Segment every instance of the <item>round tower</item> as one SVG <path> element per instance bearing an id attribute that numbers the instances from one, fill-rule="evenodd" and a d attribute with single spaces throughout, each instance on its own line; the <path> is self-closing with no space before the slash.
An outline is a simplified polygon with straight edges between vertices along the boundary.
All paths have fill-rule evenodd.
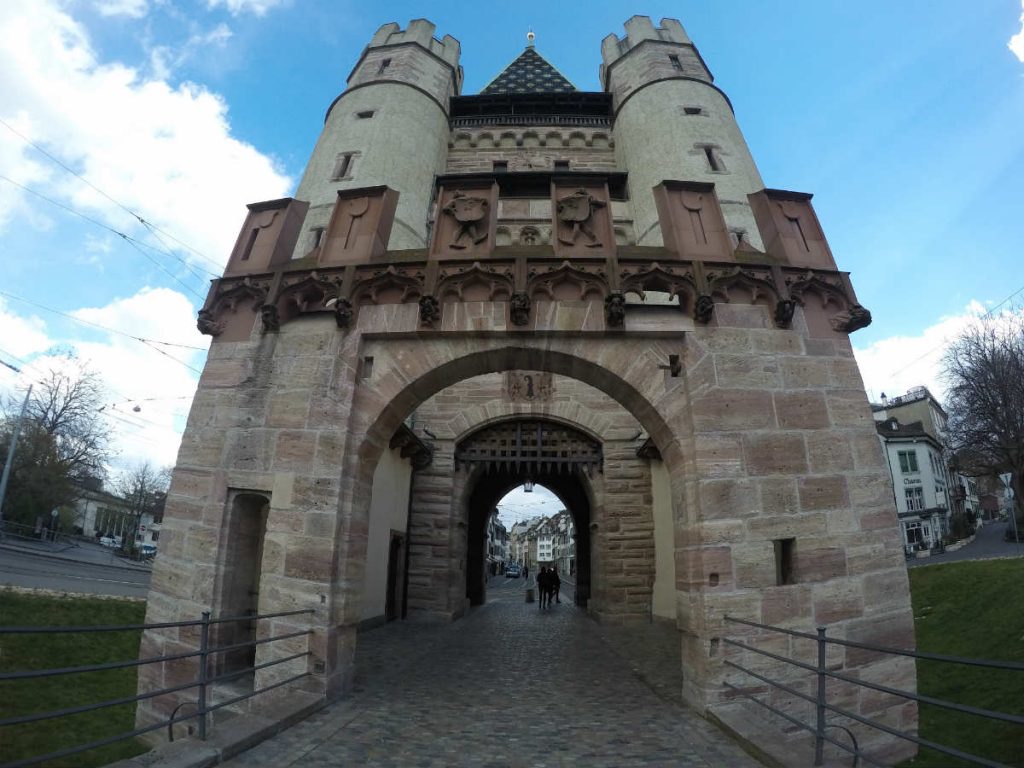
<path id="1" fill-rule="evenodd" d="M 625 23 L 626 34 L 620 39 L 612 33 L 602 41 L 601 81 L 604 89 L 613 95 L 615 118 L 614 129 L 617 163 L 629 172 L 629 186 L 638 245 L 659 245 L 663 242 L 652 188 L 665 179 L 714 182 L 728 228 L 758 249 L 764 248 L 746 195 L 765 187 L 738 125 L 728 98 L 713 82 L 712 75 L 679 21 L 665 18 L 656 28 L 648 16 L 634 16 Z"/>
<path id="2" fill-rule="evenodd" d="M 460 42 L 448 35 L 439 41 L 434 38 L 435 25 L 425 19 L 412 20 L 404 31 L 394 22 L 382 26 L 371 39 L 348 78 L 346 90 L 329 106 L 324 127 L 294 196 L 311 204 L 293 256 L 298 259 L 314 248 L 328 223 L 338 190 L 385 185 L 400 192 L 388 249 L 394 250 L 426 247 L 428 210 L 431 201 L 434 176 L 444 171 L 449 134 L 448 113 L 450 97 L 461 92 Z"/>

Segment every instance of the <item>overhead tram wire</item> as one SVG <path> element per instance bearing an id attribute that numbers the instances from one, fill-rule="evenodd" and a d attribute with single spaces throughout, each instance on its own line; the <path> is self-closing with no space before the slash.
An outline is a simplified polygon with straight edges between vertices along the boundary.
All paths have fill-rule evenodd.
<path id="1" fill-rule="evenodd" d="M 944 337 L 942 341 L 917 357 L 890 373 L 890 377 L 894 377 L 910 367 L 921 361 L 948 344 L 948 340 Z M 1021 286 L 1000 302 L 978 317 L 979 320 L 991 317 L 993 313 L 1016 297 L 1018 295 L 1024 292 L 1024 286 Z"/>
<path id="2" fill-rule="evenodd" d="M 136 340 L 148 344 L 155 344 L 192 350 L 206 352 L 207 348 L 153 339 L 134 335 L 90 321 L 79 318 L 64 312 L 31 300 L 0 290 L 0 295 L 4 296 L 64 317 L 73 321 L 100 329 L 104 331 Z"/>
<path id="3" fill-rule="evenodd" d="M 155 345 L 171 346 L 206 352 L 203 348 L 151 339 L 134 335 L 75 317 L 60 311 L 14 295 L 0 290 L 0 295 L 55 313 L 76 322 L 94 327 L 110 333 L 138 341 L 199 375 L 202 371 L 177 358 Z"/>
<path id="4" fill-rule="evenodd" d="M 133 237 L 68 205 L 60 202 L 40 192 L 11 179 L 6 176 L 0 175 L 0 179 L 67 212 L 79 217 L 118 236 L 138 248 L 146 248 L 170 256 L 179 262 L 194 277 L 203 281 L 207 279 L 204 275 L 198 274 L 187 261 L 176 255 L 162 243 L 160 248 L 144 242 Z M 204 268 L 198 267 L 205 275 L 215 279 L 221 276 Z"/>
<path id="5" fill-rule="evenodd" d="M 219 269 L 223 266 L 173 235 L 162 230 L 144 219 L 138 214 L 117 200 L 59 159 L 21 133 L 0 117 L 0 123 L 30 146 L 69 173 L 73 175 L 95 191 L 136 219 L 160 240 L 155 233 L 160 233 L 171 239 L 186 249 Z"/>
<path id="6" fill-rule="evenodd" d="M 80 217 L 85 220 L 117 235 L 138 251 L 173 280 L 201 300 L 206 300 L 204 296 L 185 283 L 142 249 L 144 247 L 153 249 L 169 255 L 179 261 L 192 276 L 201 280 L 207 280 L 203 276 L 196 273 L 186 261 L 176 256 L 171 252 L 157 249 L 130 236 L 71 207 L 57 201 L 39 192 L 12 180 L 6 176 L 0 175 L 0 179 L 61 209 Z M 220 276 L 204 270 L 209 275 L 216 278 Z"/>
<path id="7" fill-rule="evenodd" d="M 195 395 L 165 397 L 129 398 L 121 391 L 104 383 L 105 387 L 127 399 L 122 402 L 112 403 L 108 408 L 106 404 L 95 410 L 101 416 L 131 427 L 128 433 L 131 439 L 137 439 L 155 446 L 162 446 L 161 442 L 152 438 L 151 434 L 154 429 L 177 434 L 179 432 L 172 426 L 158 423 L 134 414 L 130 416 L 121 411 L 117 410 L 117 406 L 133 402 L 147 402 L 165 400 L 191 399 Z M 20 369 L 0 359 L 0 365 L 20 374 L 32 374 L 34 385 L 42 385 L 46 372 L 41 370 L 34 361 L 30 362 L 19 356 L 0 348 L 0 353 L 16 360 L 23 365 Z"/>
<path id="8" fill-rule="evenodd" d="M 130 403 L 153 402 L 159 402 L 175 400 L 190 400 L 194 399 L 195 394 L 176 396 L 144 397 L 130 397 L 124 392 L 104 382 L 104 387 L 124 399 L 110 404 L 111 409 Z M 0 348 L 0 355 L 4 355 L 19 362 L 23 369 L 34 368 L 39 376 L 44 374 L 38 367 L 36 361 L 29 361 L 25 358 Z M 8 365 L 4 361 L 0 359 L 0 365 Z"/>

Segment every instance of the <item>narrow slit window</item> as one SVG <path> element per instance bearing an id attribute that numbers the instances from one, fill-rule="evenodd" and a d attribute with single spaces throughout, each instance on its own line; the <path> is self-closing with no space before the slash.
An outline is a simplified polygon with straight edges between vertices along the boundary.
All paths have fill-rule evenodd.
<path id="1" fill-rule="evenodd" d="M 492 161 L 492 167 L 494 172 L 506 172 L 508 169 L 508 161 Z"/>
<path id="2" fill-rule="evenodd" d="M 245 247 L 241 256 L 241 261 L 249 260 L 257 238 L 259 230 L 254 227 L 250 231 Z"/>
<path id="3" fill-rule="evenodd" d="M 322 245 L 323 237 L 325 231 L 324 227 L 315 227 L 311 229 L 310 236 L 310 244 L 311 250 L 318 248 Z"/>
<path id="4" fill-rule="evenodd" d="M 386 58 L 381 61 L 376 74 L 380 75 L 384 74 L 389 67 L 391 63 L 391 58 Z"/>
<path id="5" fill-rule="evenodd" d="M 562 159 L 564 160 L 554 160 L 554 168 L 557 170 L 569 170 L 570 166 L 570 160 Z"/>
<path id="6" fill-rule="evenodd" d="M 810 251 L 809 246 L 799 218 L 791 218 L 787 217 L 791 223 L 794 234 L 796 238 L 801 244 L 805 251 Z"/>
<path id="7" fill-rule="evenodd" d="M 366 119 L 373 118 L 375 114 L 375 110 L 366 110 L 357 112 L 357 117 L 360 119 Z"/>
<path id="8" fill-rule="evenodd" d="M 360 375 L 360 379 L 366 380 L 372 378 L 374 358 L 371 356 L 367 356 L 363 358 Z"/>
<path id="9" fill-rule="evenodd" d="M 701 115 L 703 112 L 702 107 L 688 106 L 683 108 L 686 115 Z"/>
<path id="10" fill-rule="evenodd" d="M 350 152 L 346 152 L 338 155 L 332 179 L 342 179 L 350 176 L 353 164 L 354 153 Z"/>
<path id="11" fill-rule="evenodd" d="M 721 165 L 715 153 L 714 148 L 708 145 L 704 145 L 702 148 L 711 171 L 718 172 L 722 170 Z"/>
<path id="12" fill-rule="evenodd" d="M 794 557 L 795 553 L 795 538 L 775 539 L 774 546 L 776 573 L 776 585 L 786 585 L 795 583 Z"/>
<path id="13" fill-rule="evenodd" d="M 669 55 L 668 57 L 673 69 L 677 71 L 682 72 L 683 68 L 682 64 L 678 55 Z"/>

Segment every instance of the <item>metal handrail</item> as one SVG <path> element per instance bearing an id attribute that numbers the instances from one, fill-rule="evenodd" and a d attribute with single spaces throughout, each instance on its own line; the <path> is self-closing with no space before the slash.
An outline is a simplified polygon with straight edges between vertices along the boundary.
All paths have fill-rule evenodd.
<path id="1" fill-rule="evenodd" d="M 816 634 L 725 616 L 724 621 L 817 642 L 817 665 L 771 652 L 728 638 L 722 638 L 722 642 L 815 674 L 817 681 L 817 691 L 813 696 L 726 659 L 723 664 L 740 671 L 772 687 L 815 705 L 816 711 L 815 722 L 812 726 L 754 697 L 748 692 L 729 683 L 725 686 L 815 735 L 815 766 L 823 765 L 823 743 L 829 742 L 875 765 L 884 765 L 858 748 L 855 738 L 853 749 L 825 735 L 825 729 L 838 726 L 826 722 L 826 713 L 831 712 L 897 737 L 954 757 L 980 765 L 996 768 L 1003 764 L 904 732 L 828 703 L 826 699 L 826 679 L 830 678 L 914 701 L 1003 722 L 1024 725 L 1024 717 L 952 702 L 867 681 L 826 668 L 827 645 L 831 644 L 920 659 L 1016 671 L 1024 670 L 1024 664 L 929 653 L 826 637 L 826 628 L 818 626 Z"/>
<path id="2" fill-rule="evenodd" d="M 134 667 L 153 663 L 199 657 L 198 672 L 195 681 L 127 697 L 61 709 L 0 719 L 0 726 L 15 725 L 52 719 L 139 701 L 198 687 L 196 713 L 179 719 L 176 712 L 168 719 L 141 728 L 48 753 L 3 764 L 0 768 L 23 768 L 43 762 L 69 756 L 134 737 L 187 720 L 197 719 L 199 739 L 205 740 L 207 733 L 207 716 L 214 711 L 309 676 L 307 671 L 265 687 L 238 695 L 211 706 L 207 704 L 208 687 L 213 684 L 312 655 L 308 650 L 214 677 L 208 677 L 209 660 L 216 654 L 312 634 L 312 628 L 218 647 L 210 647 L 209 632 L 211 625 L 231 622 L 260 620 L 315 613 L 314 608 L 275 613 L 211 618 L 209 612 L 204 612 L 199 620 L 133 625 L 74 627 L 20 627 L 0 628 L 0 634 L 59 633 L 74 634 L 80 632 L 110 632 L 200 626 L 200 648 L 196 651 L 163 655 L 123 662 L 113 662 L 56 669 L 32 670 L 0 674 L 0 680 L 18 680 Z"/>
<path id="3" fill-rule="evenodd" d="M 203 619 L 178 622 L 165 622 L 123 625 L 48 626 L 16 627 L 0 627 L 0 634 L 67 634 L 74 633 L 131 631 L 198 626 L 204 624 Z M 277 618 L 315 612 L 312 609 L 300 609 L 290 611 L 253 615 L 241 615 L 213 618 L 206 623 L 210 625 L 223 623 L 249 621 L 260 619 Z"/>

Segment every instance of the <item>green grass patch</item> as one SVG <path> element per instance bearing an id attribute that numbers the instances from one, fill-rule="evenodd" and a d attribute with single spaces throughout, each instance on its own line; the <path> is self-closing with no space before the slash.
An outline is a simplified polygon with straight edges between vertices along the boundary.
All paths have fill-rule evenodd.
<path id="1" fill-rule="evenodd" d="M 960 562 L 914 568 L 909 571 L 918 651 L 994 660 L 1024 662 L 1024 559 L 1011 559 Z M 1024 672 L 993 670 L 946 663 L 917 660 L 918 692 L 940 699 L 1016 715 L 1024 715 Z M 1024 726 L 1003 723 L 923 704 L 920 709 L 920 737 L 1013 766 L 1024 766 Z M 923 748 L 917 758 L 902 765 L 917 768 L 953 768 L 972 764 Z"/>
<path id="2" fill-rule="evenodd" d="M 67 667 L 137 659 L 141 631 L 105 633 L 0 635 L 0 672 Z M 48 711 L 135 695 L 137 667 L 56 677 L 0 682 L 0 718 Z M 134 730 L 135 703 L 49 720 L 0 728 L 0 763 L 31 757 Z M 0 626 L 65 626 L 141 624 L 144 619 L 144 602 L 35 595 L 0 589 Z M 140 741 L 130 739 L 44 764 L 48 768 L 90 768 L 142 753 L 148 749 Z"/>

